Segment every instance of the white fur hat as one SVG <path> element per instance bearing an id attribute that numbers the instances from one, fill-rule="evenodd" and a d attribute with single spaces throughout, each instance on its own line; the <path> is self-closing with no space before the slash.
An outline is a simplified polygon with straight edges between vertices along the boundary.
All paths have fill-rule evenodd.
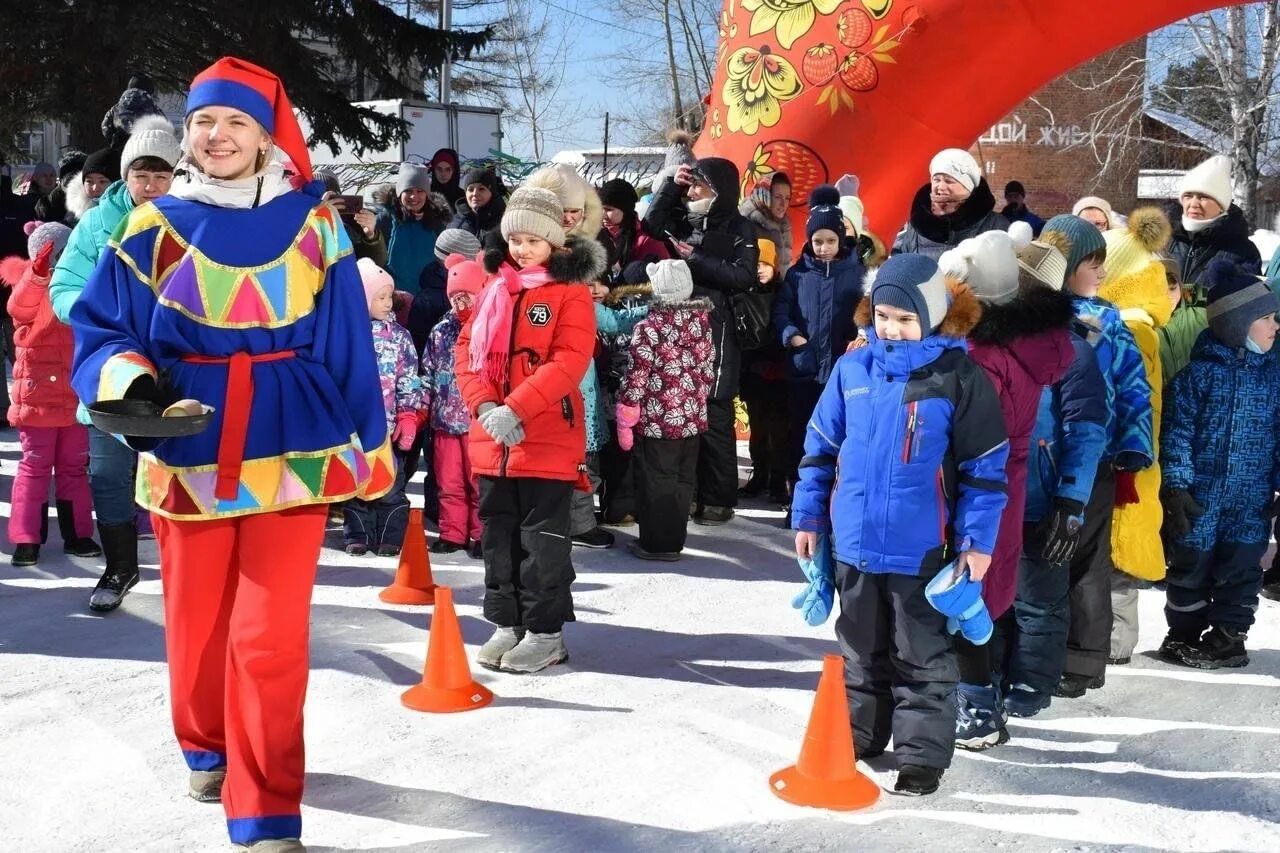
<path id="1" fill-rule="evenodd" d="M 981 180 L 982 174 L 977 162 L 967 151 L 955 148 L 941 150 L 930 162 L 929 173 L 930 177 L 936 174 L 942 173 L 950 176 L 963 185 L 971 192 L 977 187 Z"/>
<path id="2" fill-rule="evenodd" d="M 1179 195 L 1189 192 L 1195 192 L 1208 196 L 1218 202 L 1225 212 L 1232 204 L 1232 183 L 1231 178 L 1232 164 L 1230 159 L 1221 155 L 1215 155 L 1185 174 L 1179 185 Z"/>

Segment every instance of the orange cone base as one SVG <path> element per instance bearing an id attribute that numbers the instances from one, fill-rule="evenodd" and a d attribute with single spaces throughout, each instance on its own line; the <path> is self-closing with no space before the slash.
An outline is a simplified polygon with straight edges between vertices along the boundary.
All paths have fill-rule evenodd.
<path id="1" fill-rule="evenodd" d="M 402 693 L 402 704 L 413 710 L 434 713 L 451 713 L 478 709 L 486 706 L 493 701 L 494 695 L 489 689 L 473 681 L 470 685 L 460 688 L 433 688 L 421 683 Z"/>
<path id="2" fill-rule="evenodd" d="M 779 798 L 797 805 L 843 811 L 850 811 L 870 807 L 878 801 L 881 791 L 875 782 L 860 772 L 856 772 L 852 778 L 837 781 L 816 779 L 802 775 L 794 764 L 770 776 L 770 787 Z"/>
<path id="3" fill-rule="evenodd" d="M 393 583 L 379 593 L 380 600 L 387 603 L 407 605 L 433 605 L 435 601 L 435 583 L 425 590 Z"/>

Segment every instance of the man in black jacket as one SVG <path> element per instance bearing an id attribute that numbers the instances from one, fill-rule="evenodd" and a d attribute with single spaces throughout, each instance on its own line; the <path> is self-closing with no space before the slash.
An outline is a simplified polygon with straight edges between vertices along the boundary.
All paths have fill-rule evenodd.
<path id="1" fill-rule="evenodd" d="M 712 303 L 711 323 L 715 344 L 715 381 L 708 400 L 708 430 L 702 437 L 699 451 L 695 522 L 707 525 L 721 525 L 732 519 L 737 500 L 738 474 L 733 398 L 737 395 L 741 360 L 730 294 L 749 290 L 757 280 L 758 252 L 754 226 L 738 212 L 739 172 L 732 162 L 721 158 L 704 158 L 689 166 L 680 166 L 675 175 L 662 181 L 643 220 L 649 233 L 670 240 L 678 255 L 686 260 L 692 272 L 695 296 L 708 297 Z"/>

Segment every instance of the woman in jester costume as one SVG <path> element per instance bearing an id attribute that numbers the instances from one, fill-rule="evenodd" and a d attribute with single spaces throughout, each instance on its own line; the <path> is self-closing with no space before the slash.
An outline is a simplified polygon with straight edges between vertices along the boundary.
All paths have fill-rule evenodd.
<path id="1" fill-rule="evenodd" d="M 224 57 L 193 79 L 188 98 L 184 150 L 170 195 L 138 207 L 116 234 L 70 315 L 77 342 L 72 383 L 84 403 L 136 397 L 166 406 L 183 397 L 216 407 L 210 427 L 195 437 L 125 440 L 140 452 L 136 500 L 153 514 L 160 552 L 174 728 L 191 774 L 191 796 L 224 804 L 232 842 L 256 851 L 299 850 L 304 769 L 303 708 L 308 675 L 309 605 L 329 504 L 355 497 L 371 500 L 386 491 L 395 479 L 364 295 L 346 231 L 332 208 L 320 202 L 320 183 L 293 190 L 273 149 L 279 149 L 310 183 L 309 156 L 282 84 L 274 74 L 242 60 Z"/>

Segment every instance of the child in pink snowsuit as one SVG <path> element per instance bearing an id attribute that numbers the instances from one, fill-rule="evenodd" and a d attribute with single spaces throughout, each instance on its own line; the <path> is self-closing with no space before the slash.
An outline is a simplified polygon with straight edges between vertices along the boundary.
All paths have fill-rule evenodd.
<path id="1" fill-rule="evenodd" d="M 431 547 L 432 553 L 452 553 L 467 547 L 472 558 L 481 559 L 481 529 L 477 483 L 472 474 L 468 446 L 471 418 L 455 380 L 455 348 L 462 327 L 470 318 L 476 299 L 488 277 L 481 263 L 454 253 L 446 259 L 449 312 L 433 327 L 423 354 L 422 371 L 434 438 L 434 470 L 439 489 L 439 538 Z"/>
<path id="2" fill-rule="evenodd" d="M 16 257 L 4 260 L 0 275 L 14 286 L 7 305 L 15 326 L 14 339 L 16 355 L 12 401 L 7 420 L 18 428 L 22 453 L 12 491 L 8 537 L 14 545 L 13 566 L 34 566 L 47 533 L 49 480 L 54 480 L 59 524 L 66 554 L 93 558 L 103 553 L 90 537 L 93 529 L 91 494 L 87 477 L 89 438 L 87 428 L 76 421 L 77 398 L 70 385 L 74 342 L 71 329 L 55 318 L 49 298 L 49 284 L 52 271 L 71 231 L 61 223 L 31 223 L 27 224 L 29 262 Z"/>

